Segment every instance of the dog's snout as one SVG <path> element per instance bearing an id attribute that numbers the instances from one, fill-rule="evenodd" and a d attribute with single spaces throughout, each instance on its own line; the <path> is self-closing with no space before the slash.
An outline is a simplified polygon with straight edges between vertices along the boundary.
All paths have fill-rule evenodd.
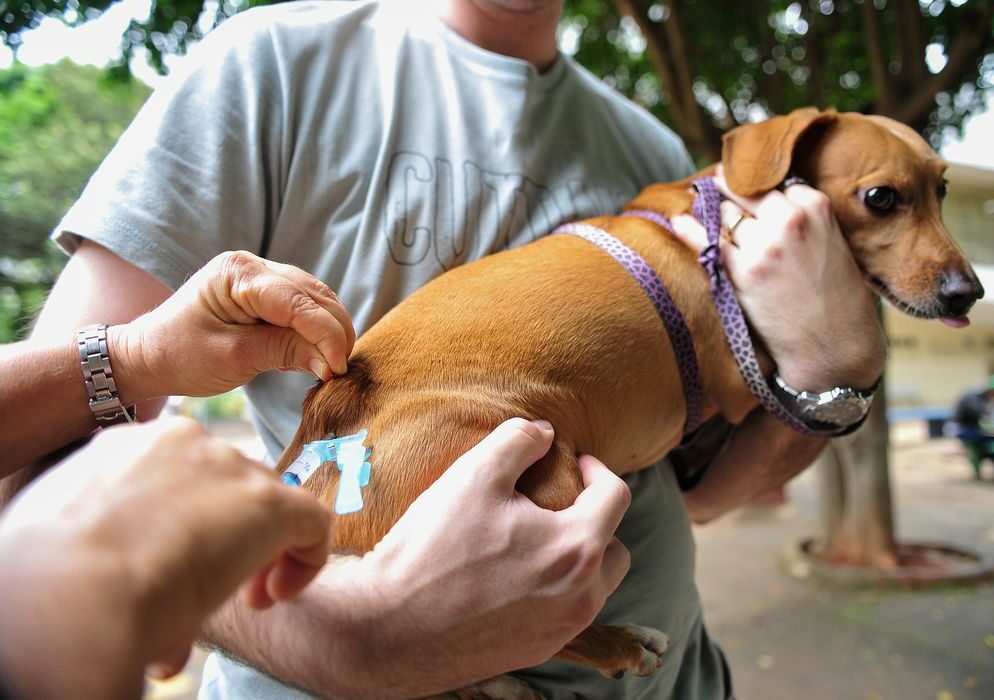
<path id="1" fill-rule="evenodd" d="M 952 270 L 943 272 L 940 289 L 939 298 L 944 308 L 944 315 L 957 317 L 964 316 L 970 309 L 975 301 L 983 297 L 985 292 L 982 286 L 975 276 L 959 270 Z"/>

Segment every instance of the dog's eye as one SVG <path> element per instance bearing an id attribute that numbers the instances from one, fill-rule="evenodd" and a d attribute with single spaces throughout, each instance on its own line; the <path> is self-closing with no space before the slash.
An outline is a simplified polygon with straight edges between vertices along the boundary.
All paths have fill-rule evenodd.
<path id="1" fill-rule="evenodd" d="M 897 202 L 898 197 L 896 192 L 893 188 L 887 187 L 875 187 L 868 190 L 864 197 L 865 204 L 872 209 L 881 212 L 886 212 L 892 209 Z"/>
<path id="2" fill-rule="evenodd" d="M 940 199 L 945 199 L 948 193 L 947 185 L 944 181 L 940 186 L 938 191 L 938 195 Z"/>

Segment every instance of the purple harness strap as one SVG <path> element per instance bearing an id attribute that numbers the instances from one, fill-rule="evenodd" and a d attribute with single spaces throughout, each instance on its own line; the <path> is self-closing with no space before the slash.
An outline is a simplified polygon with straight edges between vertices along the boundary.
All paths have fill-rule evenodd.
<path id="1" fill-rule="evenodd" d="M 700 426 L 703 403 L 703 398 L 697 362 L 690 331 L 683 317 L 663 283 L 644 259 L 618 239 L 602 229 L 583 223 L 568 223 L 557 228 L 553 233 L 563 233 L 575 235 L 599 247 L 623 266 L 640 285 L 657 311 L 664 325 L 676 358 L 681 378 L 686 404 L 685 434 L 695 431 Z M 657 219 L 649 219 L 669 230 L 668 221 L 656 214 Z"/>
<path id="2" fill-rule="evenodd" d="M 744 316 L 731 283 L 724 273 L 719 252 L 721 221 L 720 205 L 722 197 L 712 178 L 702 178 L 693 183 L 698 195 L 694 204 L 694 215 L 705 225 L 709 244 L 700 252 L 699 261 L 709 276 L 711 293 L 715 305 L 721 319 L 725 334 L 742 376 L 750 390 L 765 409 L 790 427 L 807 435 L 820 436 L 786 411 L 773 394 L 763 375 L 759 365 Z"/>
<path id="3" fill-rule="evenodd" d="M 656 224 L 673 234 L 671 222 L 665 217 L 657 212 L 641 209 L 633 209 L 622 212 L 619 216 L 626 217 L 635 217 L 644 219 Z"/>

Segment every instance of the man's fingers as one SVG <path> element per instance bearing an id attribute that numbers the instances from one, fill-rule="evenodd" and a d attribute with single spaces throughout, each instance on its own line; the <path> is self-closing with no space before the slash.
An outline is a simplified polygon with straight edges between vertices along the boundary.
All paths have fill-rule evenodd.
<path id="1" fill-rule="evenodd" d="M 298 551 L 298 559 L 311 563 L 322 563 L 329 553 L 331 539 L 331 514 L 329 509 L 308 492 L 278 483 L 275 487 L 280 493 L 279 508 L 274 509 L 275 518 L 286 547 Z"/>
<path id="2" fill-rule="evenodd" d="M 318 356 L 336 373 L 344 373 L 347 368 L 347 359 L 354 342 L 354 330 L 348 313 L 327 286 L 297 268 L 267 261 L 243 250 L 221 254 L 203 272 L 209 274 L 207 288 L 200 293 L 205 296 L 209 310 L 223 322 L 245 324 L 261 321 L 282 328 L 291 328 L 316 349 Z M 284 358 L 267 357 L 267 369 L 288 366 Z M 299 369 L 311 369 L 309 362 Z"/>
<path id="3" fill-rule="evenodd" d="M 286 549 L 281 553 L 266 577 L 265 586 L 269 598 L 274 601 L 284 600 L 297 594 L 312 580 L 328 561 L 332 539 L 330 510 L 307 492 L 281 485 L 279 489 L 295 502 L 289 503 L 283 517 L 292 523 L 285 530 L 288 536 Z"/>
<path id="4" fill-rule="evenodd" d="M 258 354 L 257 367 L 260 371 L 273 368 L 284 370 L 293 369 L 312 373 L 323 381 L 329 380 L 333 374 L 329 360 L 314 346 L 293 329 L 270 325 L 254 328 L 250 342 L 254 345 Z"/>
<path id="5" fill-rule="evenodd" d="M 577 517 L 589 522 L 592 518 L 596 518 L 597 535 L 605 539 L 613 535 L 631 503 L 632 496 L 629 488 L 623 480 L 612 472 L 601 462 L 590 455 L 580 455 L 578 462 L 585 488 L 578 496 L 573 506 L 568 509 L 572 516 Z"/>
<path id="6" fill-rule="evenodd" d="M 276 566 L 276 562 L 271 562 L 254 574 L 240 586 L 239 596 L 243 604 L 247 607 L 254 610 L 266 610 L 276 602 L 269 594 L 267 582 L 270 575 Z"/>
<path id="7" fill-rule="evenodd" d="M 694 217 L 689 214 L 683 214 L 671 218 L 671 227 L 675 235 L 686 245 L 694 251 L 699 251 L 708 245 L 707 234 L 703 226 Z"/>
<path id="8" fill-rule="evenodd" d="M 272 562 L 264 567 L 243 584 L 240 589 L 240 598 L 247 607 L 256 610 L 266 610 L 277 602 L 287 600 L 297 595 L 314 579 L 328 560 L 325 548 L 312 548 L 303 554 L 298 550 L 289 550 L 282 553 Z"/>
<path id="9" fill-rule="evenodd" d="M 146 667 L 146 674 L 150 677 L 156 680 L 166 680 L 178 674 L 185 666 L 190 656 L 193 639 L 183 642 Z"/>
<path id="10" fill-rule="evenodd" d="M 629 571 L 631 564 L 631 556 L 629 551 L 617 537 L 612 537 L 605 551 L 601 567 L 603 584 L 605 588 L 604 593 L 605 597 L 609 595 L 618 587 Z"/>
<path id="11" fill-rule="evenodd" d="M 714 179 L 715 184 L 725 197 L 732 201 L 744 211 L 756 218 L 779 221 L 791 215 L 796 210 L 796 206 L 790 202 L 784 194 L 777 190 L 773 190 L 760 197 L 744 197 L 732 191 L 728 186 L 722 175 L 718 174 Z"/>
<path id="12" fill-rule="evenodd" d="M 547 422 L 526 420 L 522 418 L 513 418 L 501 424 L 478 444 L 457 460 L 442 478 L 464 478 L 468 469 L 470 478 L 485 477 L 496 492 L 507 497 L 513 496 L 515 485 L 524 471 L 548 452 L 553 440 L 553 429 Z"/>
<path id="13" fill-rule="evenodd" d="M 260 495 L 259 505 L 263 505 L 268 518 L 256 525 L 265 531 L 244 533 L 241 539 L 255 542 L 255 566 L 263 566 L 241 587 L 241 598 L 248 607 L 255 609 L 265 609 L 277 601 L 292 597 L 306 586 L 326 563 L 331 544 L 330 511 L 309 493 L 281 484 L 272 484 L 275 496 L 266 493 L 264 488 L 253 488 L 244 499 L 249 501 L 254 493 Z M 253 562 L 246 562 L 249 567 L 253 566 Z"/>
<path id="14" fill-rule="evenodd" d="M 343 374 L 347 369 L 347 355 L 349 347 L 349 338 L 340 321 L 293 281 L 273 272 L 267 272 L 240 288 L 236 301 L 256 318 L 278 327 L 293 329 L 301 338 L 314 347 L 333 372 Z M 286 366 L 283 358 L 269 358 L 274 367 Z"/>
<path id="15" fill-rule="evenodd" d="M 827 195 L 801 180 L 796 180 L 782 190 L 785 197 L 790 201 L 808 210 L 816 211 L 820 208 L 822 213 L 828 215 L 832 212 L 831 202 Z"/>
<path id="16" fill-rule="evenodd" d="M 734 203 L 744 211 L 755 217 L 757 216 L 762 197 L 747 197 L 739 195 L 730 189 L 723 175 L 723 169 L 720 164 L 713 179 L 716 186 L 723 196 Z"/>
<path id="17" fill-rule="evenodd" d="M 327 552 L 325 548 L 310 548 L 306 550 L 289 550 L 281 555 L 274 566 L 269 571 L 266 578 L 266 590 L 269 598 L 273 601 L 280 601 L 289 599 L 295 596 L 307 586 L 321 570 L 327 561 Z"/>
<path id="18" fill-rule="evenodd" d="M 346 334 L 346 355 L 351 354 L 356 338 L 354 327 L 350 314 L 334 292 L 323 282 L 296 266 L 265 260 L 266 266 L 285 277 L 289 279 L 314 298 L 316 302 L 335 317 L 339 322 Z"/>

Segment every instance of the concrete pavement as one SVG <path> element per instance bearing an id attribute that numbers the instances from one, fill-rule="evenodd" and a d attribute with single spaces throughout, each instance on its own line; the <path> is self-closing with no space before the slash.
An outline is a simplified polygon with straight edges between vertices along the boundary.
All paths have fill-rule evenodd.
<path id="1" fill-rule="evenodd" d="M 788 486 L 788 503 L 780 507 L 744 510 L 695 531 L 698 541 L 698 578 L 710 631 L 727 652 L 740 700 L 803 698 L 810 700 L 991 700 L 994 696 L 994 588 L 990 584 L 923 590 L 849 590 L 788 578 L 779 571 L 778 562 L 784 543 L 817 532 L 815 478 L 807 473 Z M 892 444 L 891 466 L 899 540 L 946 540 L 994 553 L 994 484 L 973 482 L 968 464 L 953 440 L 926 441 L 916 436 L 898 435 Z"/>

